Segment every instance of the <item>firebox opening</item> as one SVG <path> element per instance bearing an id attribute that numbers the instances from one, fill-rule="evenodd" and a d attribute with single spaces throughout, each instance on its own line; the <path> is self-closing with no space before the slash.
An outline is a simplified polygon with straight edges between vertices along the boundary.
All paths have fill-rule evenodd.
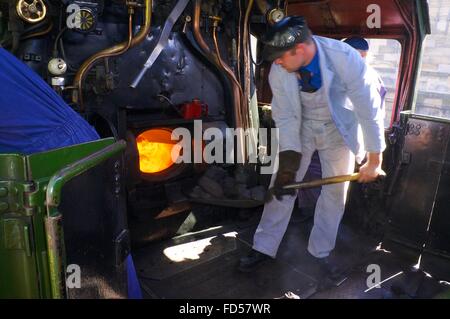
<path id="1" fill-rule="evenodd" d="M 140 171 L 144 173 L 152 174 L 161 172 L 171 167 L 175 164 L 172 157 L 172 152 L 178 156 L 181 156 L 181 147 L 177 143 L 171 139 L 171 130 L 167 129 L 155 128 L 157 129 L 149 129 L 138 135 L 136 140 L 139 154 L 139 163 Z"/>

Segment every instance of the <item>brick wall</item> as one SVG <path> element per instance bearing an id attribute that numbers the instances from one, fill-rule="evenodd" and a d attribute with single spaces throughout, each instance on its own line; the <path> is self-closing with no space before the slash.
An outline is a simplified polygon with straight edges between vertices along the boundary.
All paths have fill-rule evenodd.
<path id="1" fill-rule="evenodd" d="M 429 0 L 430 23 L 432 33 L 425 39 L 425 48 L 422 60 L 422 67 L 419 80 L 419 88 L 415 110 L 417 113 L 450 118 L 450 0 Z"/>
<path id="2" fill-rule="evenodd" d="M 450 118 L 450 0 L 428 0 L 430 17 L 431 33 L 425 40 L 421 69 L 418 86 L 418 91 L 415 112 L 428 115 Z M 370 40 L 370 53 L 369 62 L 381 75 L 388 89 L 388 94 L 386 103 L 387 115 L 386 124 L 389 124 L 390 115 L 391 113 L 399 59 L 400 55 L 400 46 L 398 42 L 394 40 Z"/>

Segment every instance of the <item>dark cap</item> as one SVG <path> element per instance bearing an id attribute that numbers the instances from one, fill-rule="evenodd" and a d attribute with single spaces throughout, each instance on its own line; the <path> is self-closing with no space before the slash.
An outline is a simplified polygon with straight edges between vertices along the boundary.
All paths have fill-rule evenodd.
<path id="1" fill-rule="evenodd" d="M 343 41 L 348 44 L 354 48 L 358 50 L 367 51 L 369 50 L 369 45 L 367 41 L 364 38 L 360 37 L 350 37 Z"/>
<path id="2" fill-rule="evenodd" d="M 310 31 L 304 18 L 299 16 L 288 16 L 270 27 L 270 28 L 262 39 L 262 41 L 265 45 L 262 54 L 264 60 L 271 61 L 275 60 L 288 50 L 293 48 L 296 44 L 304 42 L 310 37 Z"/>

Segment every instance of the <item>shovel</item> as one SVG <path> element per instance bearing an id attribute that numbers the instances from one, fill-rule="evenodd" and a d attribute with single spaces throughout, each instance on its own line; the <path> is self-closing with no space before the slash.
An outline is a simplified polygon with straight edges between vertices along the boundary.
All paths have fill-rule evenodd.
<path id="1" fill-rule="evenodd" d="M 211 205 L 231 207 L 240 208 L 252 208 L 260 206 L 269 201 L 272 200 L 275 192 L 275 188 L 270 188 L 267 192 L 265 196 L 266 200 L 242 199 L 229 199 L 211 198 L 207 199 L 197 198 L 191 198 L 190 201 L 205 204 Z M 283 186 L 281 189 L 281 194 L 283 190 L 301 189 L 312 188 L 321 186 L 326 185 L 346 182 L 351 181 L 355 181 L 359 179 L 360 173 L 354 173 L 352 174 L 335 176 L 311 181 L 303 182 L 297 182 Z M 380 174 L 381 179 L 385 177 L 385 174 Z"/>

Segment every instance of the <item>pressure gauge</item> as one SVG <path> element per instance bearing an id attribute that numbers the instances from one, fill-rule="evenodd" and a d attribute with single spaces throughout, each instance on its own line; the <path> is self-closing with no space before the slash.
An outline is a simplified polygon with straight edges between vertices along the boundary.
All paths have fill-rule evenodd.
<path id="1" fill-rule="evenodd" d="M 95 26 L 96 22 L 96 18 L 91 10 L 83 8 L 76 13 L 75 18 L 76 23 L 77 27 L 77 30 L 83 32 L 89 32 L 93 30 Z"/>
<path id="2" fill-rule="evenodd" d="M 269 23 L 274 24 L 282 20 L 285 16 L 285 15 L 284 11 L 280 8 L 275 8 L 268 12 L 268 19 Z"/>

